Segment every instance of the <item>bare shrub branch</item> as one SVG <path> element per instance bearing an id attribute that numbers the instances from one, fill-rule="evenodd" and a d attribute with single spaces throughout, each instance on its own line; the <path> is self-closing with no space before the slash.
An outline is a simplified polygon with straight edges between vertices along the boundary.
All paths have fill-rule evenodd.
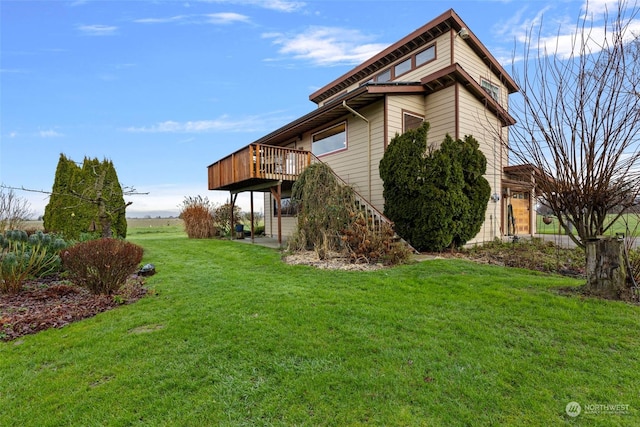
<path id="1" fill-rule="evenodd" d="M 510 128 L 510 154 L 519 162 L 533 165 L 537 172 L 537 191 L 558 218 L 560 223 L 578 245 L 583 246 L 585 241 L 605 233 L 620 216 L 639 203 L 640 193 L 640 40 L 633 30 L 640 12 L 636 5 L 621 1 L 615 10 L 604 13 L 602 26 L 597 26 L 588 11 L 579 18 L 571 38 L 570 49 L 561 49 L 560 44 L 549 45 L 542 32 L 542 24 L 536 29 L 532 28 L 523 49 L 524 63 L 520 73 L 514 64 L 513 75 L 521 90 L 521 102 L 512 103 L 512 111 L 518 123 Z"/>
<path id="2" fill-rule="evenodd" d="M 25 221 L 34 216 L 34 212 L 30 209 L 30 203 L 25 199 L 18 196 L 12 188 L 0 187 L 0 232 L 3 232 L 7 230 L 20 229 Z"/>

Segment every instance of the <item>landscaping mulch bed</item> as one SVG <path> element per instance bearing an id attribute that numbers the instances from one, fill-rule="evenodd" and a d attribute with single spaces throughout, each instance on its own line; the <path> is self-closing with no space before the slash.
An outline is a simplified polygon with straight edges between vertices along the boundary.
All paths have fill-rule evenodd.
<path id="1" fill-rule="evenodd" d="M 94 295 L 87 290 L 57 276 L 53 276 L 43 279 L 27 281 L 20 292 L 14 295 L 0 295 L 0 340 L 9 341 L 24 335 L 31 334 L 50 328 L 61 328 L 75 321 L 90 317 L 123 304 L 133 303 L 143 297 L 147 292 L 143 285 L 143 279 L 133 275 L 117 295 Z"/>

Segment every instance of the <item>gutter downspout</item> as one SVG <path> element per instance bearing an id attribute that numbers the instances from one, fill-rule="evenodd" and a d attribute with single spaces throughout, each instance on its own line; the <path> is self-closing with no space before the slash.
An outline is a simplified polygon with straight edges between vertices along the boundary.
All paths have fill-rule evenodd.
<path id="1" fill-rule="evenodd" d="M 342 104 L 344 108 L 345 108 L 353 114 L 361 119 L 367 123 L 368 127 L 368 193 L 367 197 L 370 203 L 371 199 L 372 188 L 371 175 L 372 175 L 371 160 L 372 155 L 371 150 L 371 122 L 361 114 L 354 110 L 354 109 L 347 105 L 346 100 L 343 100 Z"/>

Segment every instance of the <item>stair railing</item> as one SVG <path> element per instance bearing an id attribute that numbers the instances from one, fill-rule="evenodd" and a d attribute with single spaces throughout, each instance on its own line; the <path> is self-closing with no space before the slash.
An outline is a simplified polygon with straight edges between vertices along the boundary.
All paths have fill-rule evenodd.
<path id="1" fill-rule="evenodd" d="M 394 223 L 374 206 L 370 201 L 353 189 L 355 198 L 356 208 L 364 215 L 366 223 L 368 224 L 369 230 L 378 235 L 382 234 L 384 230 L 384 225 L 389 226 L 394 232 L 394 238 L 401 241 L 414 252 L 417 253 L 419 252 L 406 241 L 396 234 L 394 228 Z M 336 179 L 345 186 L 351 186 L 343 179 L 331 168 L 329 168 Z M 311 154 L 311 164 L 316 163 L 325 163 L 312 153 Z"/>

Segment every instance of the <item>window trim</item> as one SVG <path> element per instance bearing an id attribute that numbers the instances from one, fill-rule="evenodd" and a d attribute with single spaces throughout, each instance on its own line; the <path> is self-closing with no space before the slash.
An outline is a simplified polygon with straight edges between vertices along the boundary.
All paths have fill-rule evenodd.
<path id="1" fill-rule="evenodd" d="M 437 58 L 437 54 L 436 43 L 434 43 L 417 52 L 413 55 L 413 59 L 414 69 L 416 69 L 436 60 Z M 417 63 L 417 56 L 420 54 L 425 52 L 431 49 L 433 49 L 434 53 L 433 54 L 433 58 L 430 59 L 420 64 Z"/>
<path id="2" fill-rule="evenodd" d="M 415 60 L 413 56 L 410 57 L 397 63 L 393 66 L 393 73 L 395 77 L 397 77 L 407 73 L 411 71 L 415 68 Z M 396 72 L 398 67 L 403 64 L 406 64 L 404 63 L 409 63 L 408 69 L 406 71 L 399 73 Z"/>
<path id="3" fill-rule="evenodd" d="M 410 56 L 386 68 L 380 72 L 371 79 L 362 84 L 366 84 L 370 82 L 383 83 L 391 82 L 403 75 L 415 70 L 432 62 L 437 59 L 437 52 L 436 43 L 432 43 L 423 49 L 410 55 Z M 433 58 L 430 59 L 420 64 L 417 63 L 417 56 L 431 49 L 433 49 Z M 410 61 L 409 69 L 400 73 L 396 73 L 396 67 L 408 61 Z M 389 74 L 389 80 L 381 80 L 381 76 Z"/>
<path id="4" fill-rule="evenodd" d="M 425 116 L 417 113 L 412 112 L 408 110 L 402 110 L 402 127 L 403 133 L 407 132 L 409 129 L 406 128 L 406 116 L 411 116 L 422 120 L 423 124 L 425 120 Z M 418 129 L 416 128 L 410 128 L 413 129 Z"/>
<path id="5" fill-rule="evenodd" d="M 311 134 L 311 151 L 316 157 L 320 157 L 348 150 L 348 124 L 346 120 L 344 121 L 338 122 L 320 129 L 320 130 Z M 344 136 L 345 134 L 344 143 L 344 147 L 318 154 L 314 152 L 315 139 L 316 135 L 329 131 L 334 128 L 338 127 L 340 126 L 344 126 Z M 336 133 L 329 136 L 329 137 L 337 134 L 341 132 L 336 132 Z"/>
<path id="6" fill-rule="evenodd" d="M 292 203 L 292 198 L 289 196 L 286 197 L 284 195 L 281 199 L 281 217 L 294 217 L 298 216 L 299 212 L 299 206 Z M 278 217 L 278 204 L 276 199 L 272 197 L 273 203 L 273 217 L 276 218 Z"/>

